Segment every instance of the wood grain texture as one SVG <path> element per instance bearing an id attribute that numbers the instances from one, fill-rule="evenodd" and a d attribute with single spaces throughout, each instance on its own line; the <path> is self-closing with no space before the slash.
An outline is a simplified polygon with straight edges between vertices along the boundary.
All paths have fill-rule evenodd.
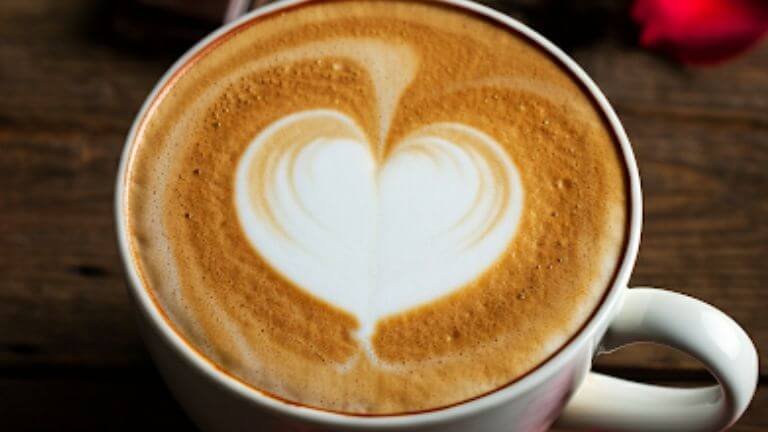
<path id="1" fill-rule="evenodd" d="M 162 424 L 182 429 L 192 428 L 163 388 L 142 346 L 125 289 L 121 264 L 116 250 L 112 206 L 114 176 L 124 137 L 146 94 L 167 67 L 211 25 L 170 17 L 159 11 L 138 9 L 126 1 L 108 3 L 86 0 L 4 0 L 0 6 L 0 312 L 0 418 L 21 430 L 104 430 L 109 419 L 125 419 L 121 425 L 137 425 L 131 415 L 150 416 Z M 727 65 L 705 70 L 683 68 L 635 48 L 633 28 L 626 18 L 627 1 L 562 2 L 539 0 L 490 2 L 498 8 L 524 19 L 570 52 L 601 87 L 616 108 L 633 143 L 643 180 L 645 211 L 643 242 L 632 284 L 666 287 L 703 299 L 724 310 L 744 326 L 764 353 L 768 347 L 768 301 L 764 294 L 768 280 L 768 44 Z M 709 376 L 694 359 L 667 349 L 638 345 L 598 359 L 599 369 L 644 380 L 707 381 Z M 764 384 L 745 418 L 735 430 L 754 431 L 768 429 L 768 398 Z M 36 416 L 29 406 L 45 407 L 50 416 Z M 762 356 L 762 371 L 768 370 L 768 358 Z"/>

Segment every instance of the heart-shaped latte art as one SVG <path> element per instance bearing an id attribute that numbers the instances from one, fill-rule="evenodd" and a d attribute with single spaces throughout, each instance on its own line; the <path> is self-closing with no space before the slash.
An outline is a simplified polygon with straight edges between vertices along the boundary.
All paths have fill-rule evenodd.
<path id="1" fill-rule="evenodd" d="M 361 323 L 360 337 L 367 342 L 379 319 L 436 300 L 471 282 L 497 261 L 511 243 L 521 215 L 523 192 L 518 171 L 496 140 L 474 128 L 458 123 L 436 123 L 419 129 L 394 146 L 386 156 L 380 158 L 361 128 L 345 114 L 330 110 L 310 110 L 288 115 L 265 128 L 250 144 L 238 162 L 235 190 L 236 209 L 243 230 L 257 252 L 284 277 L 313 295 L 356 316 Z"/>

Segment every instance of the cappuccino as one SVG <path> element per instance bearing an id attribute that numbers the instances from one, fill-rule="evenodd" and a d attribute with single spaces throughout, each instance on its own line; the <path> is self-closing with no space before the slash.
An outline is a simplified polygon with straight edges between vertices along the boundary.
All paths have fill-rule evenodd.
<path id="1" fill-rule="evenodd" d="M 171 77 L 140 121 L 128 166 L 126 212 L 132 253 L 145 286 L 172 327 L 196 351 L 226 373 L 261 392 L 310 407 L 356 414 L 394 414 L 436 409 L 478 397 L 522 377 L 552 356 L 584 325 L 611 284 L 623 251 L 627 228 L 627 181 L 621 150 L 591 97 L 559 63 L 529 40 L 502 25 L 452 6 L 416 1 L 339 0 L 307 3 L 244 22 L 203 48 Z"/>

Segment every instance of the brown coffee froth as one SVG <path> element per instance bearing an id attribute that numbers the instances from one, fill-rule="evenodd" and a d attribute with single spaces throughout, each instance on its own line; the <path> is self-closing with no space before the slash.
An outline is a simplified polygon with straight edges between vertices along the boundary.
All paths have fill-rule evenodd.
<path id="1" fill-rule="evenodd" d="M 512 382 L 545 361 L 583 326 L 609 286 L 622 255 L 627 223 L 626 175 L 619 148 L 592 100 L 558 63 L 520 35 L 486 19 L 452 7 L 420 2 L 344 0 L 309 3 L 247 22 L 213 42 L 171 78 L 142 119 L 128 165 L 126 208 L 131 249 L 143 282 L 171 325 L 196 350 L 235 379 L 274 396 L 318 408 L 361 414 L 390 414 L 434 409 L 474 398 Z M 425 302 L 377 317 L 370 333 L 360 334 L 366 321 L 358 314 L 300 284 L 248 236 L 236 200 L 236 172 L 240 160 L 255 140 L 283 120 L 307 111 L 343 116 L 355 125 L 310 116 L 264 141 L 263 154 L 250 169 L 251 200 L 270 225 L 281 226 L 282 216 L 270 213 L 273 166 L 279 153 L 294 161 L 296 142 L 309 142 L 319 135 L 365 143 L 378 170 L 407 150 L 417 157 L 439 159 L 422 135 L 436 142 L 460 141 L 471 151 L 466 158 L 491 167 L 485 190 L 495 194 L 491 221 L 473 235 L 475 240 L 493 229 L 508 203 L 510 170 L 499 160 L 511 160 L 523 192 L 517 225 L 502 251 L 467 282 Z M 420 286 L 407 287 L 418 294 Z"/>

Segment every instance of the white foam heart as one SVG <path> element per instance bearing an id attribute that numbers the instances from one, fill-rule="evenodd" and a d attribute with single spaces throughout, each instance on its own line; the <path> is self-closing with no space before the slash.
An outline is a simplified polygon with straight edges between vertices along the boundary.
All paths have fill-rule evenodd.
<path id="1" fill-rule="evenodd" d="M 257 252 L 285 278 L 317 297 L 355 315 L 361 323 L 360 336 L 367 341 L 379 319 L 438 299 L 469 283 L 490 267 L 509 246 L 519 221 L 523 198 L 520 178 L 513 163 L 495 140 L 472 127 L 455 123 L 440 123 L 426 126 L 401 141 L 387 155 L 378 155 L 360 127 L 345 114 L 329 110 L 311 110 L 293 114 L 271 124 L 255 138 L 239 160 L 236 175 L 236 206 L 241 226 Z"/>

